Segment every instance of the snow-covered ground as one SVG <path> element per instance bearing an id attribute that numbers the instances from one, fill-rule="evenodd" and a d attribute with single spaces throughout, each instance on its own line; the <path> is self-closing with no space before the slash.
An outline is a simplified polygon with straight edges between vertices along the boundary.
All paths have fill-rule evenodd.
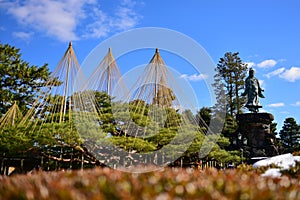
<path id="1" fill-rule="evenodd" d="M 292 166 L 295 166 L 296 162 L 296 161 L 300 162 L 300 156 L 294 156 L 290 153 L 286 154 L 284 154 L 268 158 L 258 161 L 252 165 L 254 166 L 252 167 L 257 167 L 268 166 L 272 164 L 273 164 L 281 168 L 282 169 L 276 168 L 271 168 L 266 171 L 262 176 L 266 176 L 279 177 L 281 176 L 280 170 L 283 169 L 288 169 Z"/>

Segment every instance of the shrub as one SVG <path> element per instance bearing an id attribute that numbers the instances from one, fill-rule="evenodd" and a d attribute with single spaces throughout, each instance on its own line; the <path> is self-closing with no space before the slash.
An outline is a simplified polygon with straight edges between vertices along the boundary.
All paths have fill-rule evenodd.
<path id="1" fill-rule="evenodd" d="M 280 178 L 262 177 L 258 173 L 251 171 L 235 169 L 223 170 L 210 169 L 202 171 L 194 170 L 190 168 L 183 169 L 179 168 L 166 168 L 159 170 L 146 173 L 128 173 L 108 168 L 96 168 L 80 171 L 40 172 L 34 174 L 26 175 L 17 175 L 10 177 L 0 177 L 0 199 L 78 199 L 82 200 L 87 199 L 262 199 L 300 199 L 300 180 L 286 176 Z"/>

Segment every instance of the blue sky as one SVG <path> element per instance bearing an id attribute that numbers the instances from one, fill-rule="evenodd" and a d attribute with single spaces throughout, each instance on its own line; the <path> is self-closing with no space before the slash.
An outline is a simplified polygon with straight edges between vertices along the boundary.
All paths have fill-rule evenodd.
<path id="1" fill-rule="evenodd" d="M 220 58 L 227 52 L 238 52 L 243 62 L 247 63 L 255 69 L 257 77 L 261 82 L 264 89 L 266 98 L 261 100 L 264 107 L 262 111 L 270 112 L 275 116 L 275 120 L 278 124 L 277 129 L 281 129 L 284 118 L 293 117 L 300 123 L 300 36 L 300 15 L 299 10 L 300 2 L 296 0 L 284 1 L 280 0 L 248 1 L 232 0 L 226 1 L 217 0 L 205 1 L 194 0 L 186 1 L 163 1 L 153 0 L 149 1 L 119 0 L 112 1 L 96 0 L 67 0 L 63 1 L 53 0 L 30 0 L 16 1 L 0 0 L 0 42 L 9 44 L 21 49 L 22 58 L 31 64 L 38 65 L 48 63 L 51 70 L 55 68 L 68 46 L 68 42 L 72 40 L 79 62 L 83 62 L 86 57 L 98 44 L 114 35 L 134 28 L 153 27 L 160 27 L 174 30 L 186 35 L 200 44 L 212 58 L 213 62 L 217 64 Z M 205 97 L 199 95 L 202 91 L 203 75 L 191 70 L 182 71 L 178 68 L 180 72 L 193 86 L 199 100 L 199 106 L 211 106 L 208 101 L 204 101 Z M 132 59 L 140 59 L 140 63 L 124 62 L 120 59 L 119 67 L 122 73 L 126 73 L 135 65 L 149 62 L 155 51 L 147 51 L 138 58 L 128 55 Z M 169 54 L 162 52 L 163 58 L 167 64 L 174 65 L 176 59 Z"/>

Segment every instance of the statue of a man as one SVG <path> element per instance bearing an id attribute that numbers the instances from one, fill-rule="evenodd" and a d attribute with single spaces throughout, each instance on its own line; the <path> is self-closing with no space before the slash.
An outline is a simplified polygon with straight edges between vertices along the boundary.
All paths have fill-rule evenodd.
<path id="1" fill-rule="evenodd" d="M 258 79 L 254 77 L 254 71 L 251 67 L 249 71 L 249 76 L 246 78 L 245 83 L 245 90 L 242 94 L 242 96 L 246 96 L 247 94 L 247 102 L 245 106 L 246 107 L 252 112 L 258 112 L 258 109 L 262 107 L 259 102 L 259 97 L 264 98 L 264 95 L 261 93 L 265 90 L 261 89 Z"/>

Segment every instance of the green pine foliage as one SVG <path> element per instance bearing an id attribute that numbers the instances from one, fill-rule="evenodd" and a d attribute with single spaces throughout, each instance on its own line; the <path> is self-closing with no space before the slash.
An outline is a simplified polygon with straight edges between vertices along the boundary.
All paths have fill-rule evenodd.
<path id="1" fill-rule="evenodd" d="M 7 44 L 0 44 L 0 77 L 1 75 L 0 84 L 0 113 L 4 114 L 12 104 L 16 101 L 21 111 L 25 112 L 39 90 L 44 85 L 50 74 L 46 64 L 40 67 L 40 66 L 31 65 L 27 62 L 22 59 L 20 51 L 21 50 Z"/>
<path id="2" fill-rule="evenodd" d="M 222 95 L 225 90 L 225 98 L 226 104 L 228 111 L 227 111 L 230 116 L 235 116 L 236 114 L 241 112 L 242 107 L 245 102 L 245 98 L 240 96 L 240 92 L 244 87 L 244 80 L 246 76 L 247 70 L 247 65 L 243 63 L 239 56 L 238 52 L 233 53 L 228 51 L 224 56 L 224 57 L 220 59 L 215 69 L 216 73 L 215 77 L 215 81 L 213 85 L 215 89 L 218 101 L 223 101 L 224 97 Z M 216 105 L 219 106 L 221 105 Z"/>
<path id="3" fill-rule="evenodd" d="M 295 152 L 300 150 L 300 127 L 297 123 L 294 118 L 290 117 L 285 119 L 283 126 L 279 133 L 281 143 L 284 149 L 284 152 L 289 153 Z"/>
<path id="4" fill-rule="evenodd" d="M 169 105 L 176 98 L 171 94 L 170 99 L 166 99 L 161 95 L 150 104 L 142 100 L 135 100 L 129 103 L 114 102 L 114 97 L 109 96 L 106 92 L 96 91 L 87 91 L 73 94 L 72 99 L 91 96 L 94 98 L 86 98 L 84 103 L 85 109 L 83 113 L 77 113 L 75 102 L 68 101 L 71 97 L 67 98 L 68 102 L 66 113 L 62 122 L 60 118 L 61 111 L 59 103 L 63 101 L 63 96 L 49 94 L 48 100 L 42 108 L 36 112 L 40 116 L 31 124 L 12 126 L 1 130 L 0 139 L 0 151 L 12 156 L 28 156 L 32 154 L 52 157 L 53 161 L 61 161 L 65 158 L 70 159 L 75 152 L 86 152 L 86 148 L 92 153 L 106 146 L 112 145 L 129 153 L 147 153 L 161 150 L 163 148 L 167 156 L 187 160 L 191 163 L 199 162 L 200 159 L 209 160 L 214 160 L 221 163 L 240 162 L 239 152 L 227 151 L 230 135 L 236 130 L 236 123 L 233 117 L 240 110 L 243 100 L 238 98 L 237 93 L 241 88 L 245 74 L 245 66 L 241 61 L 237 53 L 227 53 L 220 61 L 216 70 L 215 82 L 218 106 L 225 106 L 229 104 L 229 108 L 223 135 L 205 135 L 211 120 L 218 117 L 218 109 L 224 109 L 219 107 L 210 108 L 204 107 L 195 116 L 189 109 L 180 113 Z M 26 106 L 30 106 L 49 76 L 47 65 L 40 67 L 31 65 L 21 59 L 20 50 L 8 45 L 0 45 L 0 72 L 2 77 L 1 81 L 0 112 L 4 113 L 15 99 L 24 112 Z M 204 157 L 199 157 L 199 150 L 212 151 Z M 172 93 L 171 89 L 164 88 L 168 93 Z M 128 134 L 128 127 L 133 130 Z M 225 94 L 231 98 L 224 98 Z M 208 127 L 203 127 L 204 122 Z M 57 85 L 62 84 L 57 81 Z"/>
<path id="5" fill-rule="evenodd" d="M 32 127 L 20 125 L 18 126 L 5 127 L 0 136 L 0 147 L 3 151 L 7 152 L 6 155 L 14 156 L 21 155 L 28 155 L 34 152 L 38 155 L 43 151 L 44 146 L 53 146 L 65 144 L 69 146 L 76 146 L 81 144 L 81 139 L 79 135 L 76 130 L 70 128 L 68 123 L 47 123 L 42 126 L 38 127 L 33 131 Z"/>

